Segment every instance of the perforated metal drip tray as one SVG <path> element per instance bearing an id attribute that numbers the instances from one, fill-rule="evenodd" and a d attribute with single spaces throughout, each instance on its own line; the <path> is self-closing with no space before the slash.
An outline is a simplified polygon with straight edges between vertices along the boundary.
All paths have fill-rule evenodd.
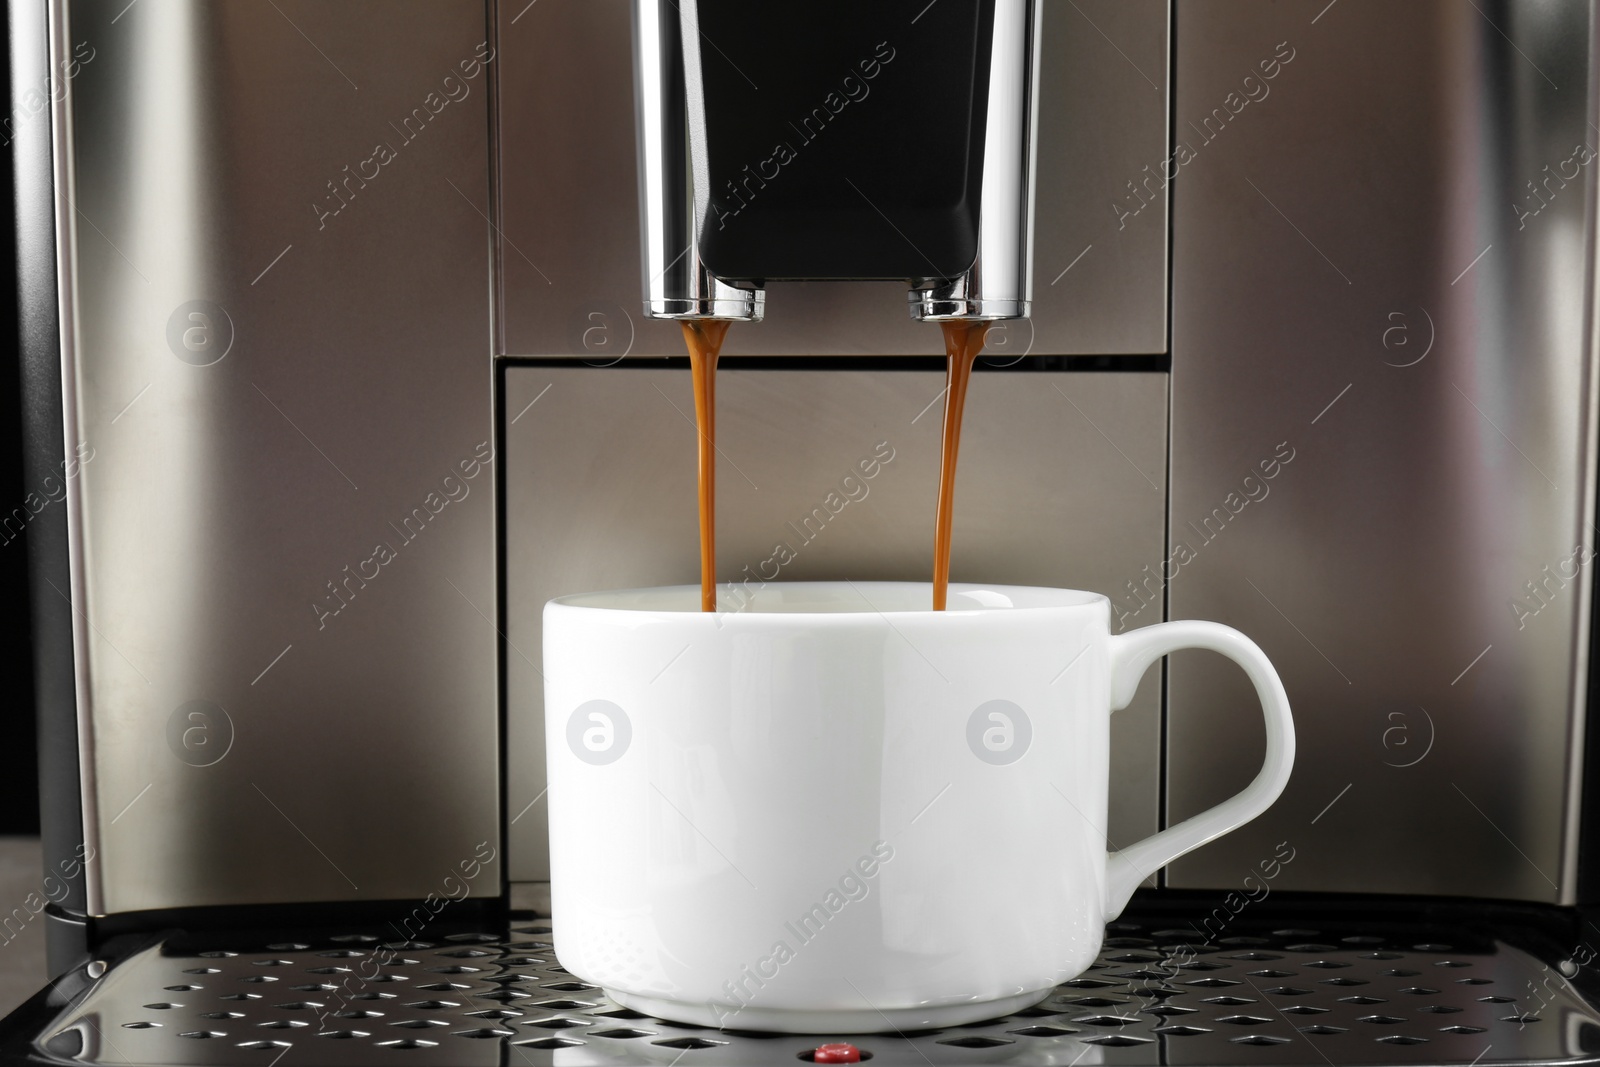
<path id="1" fill-rule="evenodd" d="M 1206 901 L 1142 900 L 1112 926 L 1098 963 L 1037 1006 L 992 1021 L 949 1029 L 850 1037 L 876 1064 L 936 1066 L 967 1063 L 1321 1065 L 1575 1063 L 1600 1061 L 1600 1015 L 1586 996 L 1591 956 L 1578 934 L 1591 926 L 1570 910 L 1398 905 L 1350 909 L 1268 900 L 1221 923 Z M 3 1044 L 12 1058 L 60 1063 L 232 1065 L 470 1065 L 787 1064 L 802 1060 L 825 1038 L 722 1031 L 665 1022 L 622 1008 L 559 966 L 548 920 L 515 913 L 506 927 L 429 933 L 400 941 L 387 925 L 243 937 L 173 934 L 134 949 L 95 978 L 98 966 L 81 969 L 7 1019 Z"/>

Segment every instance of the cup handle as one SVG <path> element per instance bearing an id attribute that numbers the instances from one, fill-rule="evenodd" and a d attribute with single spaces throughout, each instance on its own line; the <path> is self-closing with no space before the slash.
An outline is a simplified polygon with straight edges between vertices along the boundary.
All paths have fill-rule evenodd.
<path id="1" fill-rule="evenodd" d="M 1254 685 L 1263 710 L 1266 730 L 1266 754 L 1263 768 L 1243 790 L 1223 803 L 1109 855 L 1103 897 L 1106 919 L 1119 915 L 1138 885 L 1160 867 L 1257 817 L 1279 797 L 1289 779 L 1295 756 L 1295 734 L 1287 695 L 1276 671 L 1260 648 L 1244 634 L 1221 624 L 1202 621 L 1170 621 L 1111 637 L 1110 647 L 1112 712 L 1128 706 L 1145 671 L 1160 658 L 1178 649 L 1195 648 L 1218 652 L 1240 665 Z"/>

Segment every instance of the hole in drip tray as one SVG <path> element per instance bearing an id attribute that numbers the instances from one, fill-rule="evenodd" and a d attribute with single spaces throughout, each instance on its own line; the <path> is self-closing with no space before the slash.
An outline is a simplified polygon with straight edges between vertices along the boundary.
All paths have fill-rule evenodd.
<path id="1" fill-rule="evenodd" d="M 1411 1035 L 1389 1035 L 1375 1039 L 1379 1042 L 1386 1044 L 1408 1046 L 1426 1043 L 1430 1039 Z"/>
<path id="2" fill-rule="evenodd" d="M 1153 1039 L 1132 1037 L 1121 1034 L 1108 1035 L 1092 1037 L 1082 1039 L 1085 1043 L 1110 1047 L 1125 1047 L 1147 1043 L 1151 1043 Z"/>
<path id="3" fill-rule="evenodd" d="M 728 1042 L 700 1037 L 683 1037 L 654 1041 L 653 1045 L 684 1050 L 703 1049 L 727 1044 Z"/>
<path id="4" fill-rule="evenodd" d="M 1009 1040 L 983 1036 L 968 1036 L 959 1038 L 941 1039 L 935 1043 L 951 1046 L 965 1048 L 988 1048 L 1015 1043 Z"/>
<path id="5" fill-rule="evenodd" d="M 1053 1037 L 1073 1034 L 1079 1031 L 1057 1026 L 1043 1025 L 1035 1025 L 1007 1031 L 1010 1033 L 1033 1037 Z"/>
<path id="6" fill-rule="evenodd" d="M 1229 1039 L 1232 1043 L 1244 1045 L 1261 1046 L 1287 1044 L 1290 1039 L 1276 1036 L 1257 1034 Z"/>

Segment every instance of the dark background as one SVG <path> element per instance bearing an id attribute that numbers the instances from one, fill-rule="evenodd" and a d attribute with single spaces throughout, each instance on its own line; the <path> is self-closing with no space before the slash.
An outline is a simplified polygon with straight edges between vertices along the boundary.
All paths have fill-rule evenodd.
<path id="1" fill-rule="evenodd" d="M 37 768 L 26 555 L 29 545 L 30 525 L 20 537 L 0 544 L 0 730 L 0 834 L 37 834 L 39 826 Z M 0 437 L 0 516 L 21 505 L 26 492 L 22 473 L 18 362 L 13 161 L 9 143 L 0 162 L 0 245 L 8 254 L 0 257 Z M 9 63 L 9 35 L 0 27 L 0 85 L 4 85 L 7 115 L 12 108 Z"/>

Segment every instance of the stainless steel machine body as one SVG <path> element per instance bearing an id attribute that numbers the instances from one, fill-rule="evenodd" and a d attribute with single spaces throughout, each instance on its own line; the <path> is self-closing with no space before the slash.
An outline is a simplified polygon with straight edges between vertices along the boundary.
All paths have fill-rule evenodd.
<path id="1" fill-rule="evenodd" d="M 48 1008 L 55 1023 L 99 989 L 80 952 L 131 930 L 317 913 L 330 921 L 431 897 L 503 901 L 506 885 L 546 878 L 539 606 L 580 588 L 693 581 L 696 565 L 692 409 L 678 326 L 641 314 L 640 269 L 687 237 L 652 223 L 651 146 L 637 140 L 631 0 L 229 0 L 12 0 L 13 71 L 32 503 L 12 511 L 5 529 L 34 555 L 48 852 L 59 971 L 82 984 Z M 952 566 L 959 580 L 1072 585 L 1106 592 L 1124 629 L 1170 618 L 1216 618 L 1255 636 L 1284 674 L 1305 755 L 1282 801 L 1261 820 L 1173 865 L 1161 886 L 1253 900 L 1259 862 L 1294 847 L 1272 890 L 1492 898 L 1573 911 L 1599 897 L 1587 757 L 1595 503 L 1596 24 L 1592 0 L 1037 0 L 1031 316 L 997 325 L 969 398 Z M 719 280 L 688 257 L 654 281 L 665 312 L 765 318 L 729 332 L 720 400 L 723 581 L 739 581 L 863 454 L 892 450 L 880 476 L 785 568 L 784 578 L 922 578 L 928 569 L 937 449 L 938 331 L 905 314 L 906 280 Z M 1115 723 L 1112 846 L 1210 805 L 1248 780 L 1261 744 L 1240 678 L 1193 652 L 1150 679 Z M 982 1032 L 993 1052 L 929 1036 L 927 1056 L 1045 1057 L 1291 1061 L 1315 1051 L 1283 1001 L 1232 990 L 1274 1010 L 1267 1041 L 1181 1054 L 1181 1034 L 1126 1030 L 1127 1043 L 1020 1033 L 1031 1025 L 1099 1032 L 1064 1015 Z M 1560 987 L 1562 1034 L 1524 1045 L 1497 1014 L 1461 1062 L 1570 1062 L 1594 1056 L 1586 995 Z M 1449 1022 L 1402 1011 L 1407 1025 L 1352 1021 L 1346 1031 L 1406 1039 L 1337 1062 L 1433 1062 Z M 695 1045 L 626 1054 L 580 1035 L 550 1056 L 734 1055 Z M 1495 981 L 1539 983 L 1567 952 L 1507 962 Z M 1415 943 L 1392 969 L 1431 970 L 1449 951 Z M 1270 928 L 1238 952 L 1299 953 Z M 699 24 L 693 41 L 715 53 L 715 27 Z M 1106 1000 L 1143 995 L 1123 978 Z"/>

